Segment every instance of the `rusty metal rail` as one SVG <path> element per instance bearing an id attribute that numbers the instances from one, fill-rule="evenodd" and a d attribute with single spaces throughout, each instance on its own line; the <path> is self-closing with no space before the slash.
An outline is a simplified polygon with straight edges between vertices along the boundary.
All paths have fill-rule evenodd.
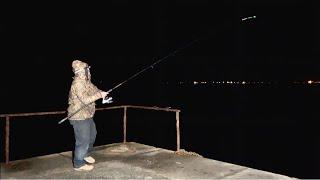
<path id="1" fill-rule="evenodd" d="M 155 107 L 142 106 L 128 105 L 120 105 L 122 106 L 117 106 L 98 108 L 95 110 L 99 111 L 115 109 L 124 109 L 123 120 L 123 143 L 127 143 L 127 109 L 129 108 L 138 109 L 155 110 L 160 111 L 175 112 L 176 114 L 176 129 L 177 147 L 177 151 L 181 150 L 180 149 L 180 110 L 178 109 L 165 108 Z M 10 144 L 10 118 L 19 117 L 37 116 L 52 115 L 66 114 L 66 111 L 52 111 L 50 112 L 44 112 L 24 113 L 3 114 L 0 115 L 0 118 L 5 118 L 5 163 L 9 165 L 10 159 L 10 150 L 9 152 Z"/>

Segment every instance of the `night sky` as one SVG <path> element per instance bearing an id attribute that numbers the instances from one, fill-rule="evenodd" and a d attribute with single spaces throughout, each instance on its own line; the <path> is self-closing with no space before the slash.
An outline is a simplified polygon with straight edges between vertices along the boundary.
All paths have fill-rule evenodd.
<path id="1" fill-rule="evenodd" d="M 123 0 L 110 2 L 103 4 L 86 4 L 70 6 L 43 4 L 30 4 L 10 5 L 2 7 L 0 28 L 1 36 L 2 77 L 4 94 L 18 94 L 23 92 L 48 91 L 55 87 L 55 98 L 62 95 L 72 75 L 70 64 L 75 59 L 84 59 L 94 68 L 94 80 L 103 81 L 103 87 L 109 88 L 162 57 L 194 40 L 199 41 L 168 59 L 156 69 L 161 79 L 177 79 L 181 80 L 198 78 L 210 80 L 235 78 L 240 80 L 245 79 L 296 80 L 319 78 L 317 73 L 319 50 L 319 15 L 315 1 L 248 1 L 225 1 L 213 2 L 208 0 L 194 1 L 141 1 L 137 2 Z M 256 16 L 256 19 L 241 22 L 241 18 Z M 19 96 L 9 96 L 14 98 Z"/>
<path id="2" fill-rule="evenodd" d="M 143 103 L 145 98 L 156 98 L 165 82 L 190 81 L 222 81 L 226 80 L 245 81 L 268 81 L 284 83 L 296 81 L 320 80 L 319 70 L 320 66 L 320 13 L 317 1 L 301 0 L 231 0 L 216 1 L 212 0 L 131 1 L 127 0 L 111 0 L 101 4 L 59 4 L 39 3 L 7 4 L 0 7 L 0 34 L 1 68 L 0 75 L 2 84 L 0 89 L 1 107 L 0 113 L 52 111 L 66 109 L 68 93 L 73 74 L 70 63 L 76 59 L 83 60 L 91 66 L 92 81 L 101 89 L 106 90 L 110 89 L 139 71 L 189 43 L 193 45 L 178 51 L 175 55 L 168 58 L 119 88 L 112 94 L 116 104 Z M 253 16 L 257 18 L 244 21 L 240 19 Z M 149 95 L 145 96 L 147 90 Z"/>
<path id="3" fill-rule="evenodd" d="M 0 27 L 2 67 L 1 75 L 3 84 L 1 96 L 2 102 L 9 103 L 16 101 L 22 97 L 36 101 L 39 97 L 34 98 L 37 94 L 48 101 L 65 98 L 72 74 L 70 65 L 73 59 L 81 59 L 87 61 L 93 68 L 93 81 L 99 82 L 102 87 L 108 89 L 168 54 L 194 40 L 198 41 L 164 61 L 154 70 L 158 75 L 150 81 L 185 80 L 225 80 L 229 79 L 242 80 L 275 80 L 286 81 L 312 79 L 319 79 L 318 71 L 319 43 L 319 13 L 315 1 L 299 1 L 295 0 L 287 1 L 223 1 L 215 2 L 207 0 L 196 1 L 192 0 L 184 1 L 132 1 L 122 0 L 99 4 L 75 4 L 71 6 L 48 4 L 28 4 L 10 5 L 2 7 Z M 256 16 L 256 19 L 241 22 L 241 18 Z M 63 100 L 56 106 L 63 107 Z M 1 112 L 15 111 L 10 108 Z"/>

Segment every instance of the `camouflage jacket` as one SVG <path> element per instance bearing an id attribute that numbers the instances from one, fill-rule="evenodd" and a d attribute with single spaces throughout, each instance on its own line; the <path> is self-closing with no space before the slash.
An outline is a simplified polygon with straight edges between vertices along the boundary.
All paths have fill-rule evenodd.
<path id="1" fill-rule="evenodd" d="M 100 90 L 88 80 L 82 79 L 75 77 L 72 83 L 69 93 L 69 97 L 68 102 L 69 106 L 67 112 L 68 110 L 68 116 L 75 112 L 86 104 L 91 103 L 90 105 L 80 111 L 69 118 L 69 120 L 84 120 L 93 117 L 95 112 L 95 105 L 94 101 L 95 101 L 100 98 L 101 98 Z"/>

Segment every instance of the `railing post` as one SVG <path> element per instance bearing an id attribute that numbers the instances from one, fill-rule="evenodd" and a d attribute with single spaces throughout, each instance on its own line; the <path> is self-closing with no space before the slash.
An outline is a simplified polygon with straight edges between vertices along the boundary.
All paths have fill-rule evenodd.
<path id="1" fill-rule="evenodd" d="M 5 131 L 5 163 L 8 164 L 9 164 L 9 137 L 10 133 L 9 135 L 10 131 L 10 120 L 9 118 L 11 117 L 7 116 L 6 116 Z"/>
<path id="2" fill-rule="evenodd" d="M 126 131 L 127 127 L 126 129 L 127 125 L 127 108 L 125 105 L 124 109 L 123 124 L 123 143 L 126 143 Z"/>
<path id="3" fill-rule="evenodd" d="M 180 149 L 180 134 L 179 119 L 179 113 L 181 112 L 177 111 L 176 112 L 176 126 L 177 140 L 177 151 L 181 150 Z"/>

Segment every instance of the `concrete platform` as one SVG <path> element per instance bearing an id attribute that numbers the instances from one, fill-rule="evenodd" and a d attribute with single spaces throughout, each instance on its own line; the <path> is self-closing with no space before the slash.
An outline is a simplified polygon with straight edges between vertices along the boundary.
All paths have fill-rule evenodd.
<path id="1" fill-rule="evenodd" d="M 136 143 L 131 142 L 125 144 L 119 143 L 96 147 L 92 155 L 96 160 L 95 168 L 89 172 L 80 172 L 73 170 L 71 159 L 73 152 L 66 152 L 16 161 L 12 162 L 8 165 L 1 164 L 1 174 L 0 179 L 32 179 L 36 178 L 47 179 L 94 179 L 98 178 L 103 179 L 292 179 L 289 177 L 285 176 L 263 171 L 209 159 L 197 156 L 187 155 L 180 155 L 176 154 L 172 151 Z"/>

